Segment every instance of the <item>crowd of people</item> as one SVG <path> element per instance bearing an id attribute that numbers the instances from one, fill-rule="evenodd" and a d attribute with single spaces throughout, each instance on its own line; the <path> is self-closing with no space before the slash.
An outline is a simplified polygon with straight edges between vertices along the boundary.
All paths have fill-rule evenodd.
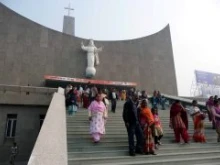
<path id="1" fill-rule="evenodd" d="M 103 89 L 98 88 L 94 85 L 87 85 L 83 88 L 82 86 L 76 87 L 71 86 L 73 85 L 67 85 L 66 90 L 65 88 L 66 104 L 68 111 L 69 115 L 73 115 L 76 111 L 77 112 L 78 107 L 82 107 L 87 109 L 90 105 L 95 99 L 97 94 L 101 93 L 103 100 L 105 97 L 105 104 L 108 104 L 109 106 L 109 101 L 111 101 L 111 111 L 115 113 L 117 105 L 117 101 L 120 100 L 126 100 L 126 90 L 116 90 L 115 88 L 111 88 L 110 90 L 106 88 L 101 88 Z"/>
<path id="2" fill-rule="evenodd" d="M 220 142 L 220 97 L 219 99 L 217 95 L 215 96 L 210 96 L 210 97 L 206 103 L 209 120 L 211 123 L 212 121 L 212 128 L 215 129 L 218 135 L 217 141 Z"/>
<path id="3" fill-rule="evenodd" d="M 136 153 L 141 154 L 149 154 L 156 155 L 155 151 L 161 143 L 161 139 L 163 136 L 163 131 L 158 112 L 157 104 L 152 102 L 152 109 L 150 109 L 147 97 L 139 97 L 137 93 L 133 92 L 131 92 L 128 96 L 123 108 L 123 120 L 124 120 L 128 135 L 129 150 L 129 154 L 134 157 Z M 136 141 L 137 139 L 136 147 L 134 144 L 134 136 L 136 136 Z"/>
<path id="4" fill-rule="evenodd" d="M 158 113 L 159 105 L 162 109 L 166 109 L 166 98 L 158 91 L 154 91 L 151 97 L 148 97 L 146 91 L 138 91 L 134 89 L 124 90 L 119 91 L 113 88 L 109 90 L 105 89 L 99 89 L 95 86 L 87 86 L 83 89 L 82 87 L 76 88 L 68 85 L 65 92 L 67 109 L 69 115 L 73 115 L 77 110 L 79 106 L 81 106 L 88 109 L 88 115 L 90 123 L 90 132 L 94 143 L 100 142 L 101 138 L 105 133 L 105 127 L 108 116 L 108 109 L 111 101 L 111 111 L 115 113 L 117 104 L 117 100 L 125 100 L 123 111 L 123 118 L 128 135 L 129 153 L 132 157 L 136 154 L 149 154 L 156 155 L 156 151 L 162 143 L 161 142 L 164 133 Z M 206 112 L 201 111 L 196 100 L 192 100 L 192 106 L 189 108 L 184 107 L 179 100 L 174 101 L 170 107 L 170 120 L 169 127 L 174 130 L 175 143 L 189 143 L 190 137 L 188 131 L 188 116 L 191 116 L 194 124 L 194 132 L 192 138 L 195 142 L 206 143 L 206 138 L 204 132 L 204 122 L 206 115 L 213 124 L 213 129 L 216 129 L 218 136 L 218 142 L 220 142 L 220 99 L 216 96 L 214 97 L 210 97 L 206 104 L 207 108 Z M 136 146 L 134 143 L 134 136 L 136 136 Z"/>

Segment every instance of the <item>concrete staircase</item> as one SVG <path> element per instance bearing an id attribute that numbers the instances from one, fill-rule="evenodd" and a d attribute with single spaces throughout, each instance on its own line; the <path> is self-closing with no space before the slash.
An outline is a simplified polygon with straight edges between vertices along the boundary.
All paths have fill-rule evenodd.
<path id="1" fill-rule="evenodd" d="M 173 131 L 169 127 L 169 110 L 160 110 L 159 112 L 161 120 L 163 125 L 164 131 L 164 137 L 162 140 L 163 145 L 156 151 L 158 155 L 154 156 L 148 155 L 138 155 L 134 157 L 128 156 L 128 149 L 127 134 L 122 118 L 122 112 L 123 102 L 118 102 L 117 110 L 115 114 L 109 112 L 109 118 L 106 125 L 106 134 L 102 139 L 101 143 L 97 144 L 93 144 L 91 138 L 89 134 L 89 125 L 87 113 L 87 109 L 80 109 L 76 115 L 72 117 L 67 116 L 67 127 L 68 157 L 68 161 L 69 165 L 120 165 L 131 164 L 129 165 L 137 164 L 141 165 L 148 164 L 156 165 L 157 164 L 170 165 L 175 164 L 181 165 L 192 164 L 213 165 L 220 164 L 220 144 L 216 142 L 217 140 L 217 136 L 215 130 L 211 130 L 211 123 L 206 122 L 206 130 L 207 143 L 205 144 L 190 142 L 190 144 L 176 144 L 173 142 L 174 138 Z M 190 129 L 189 127 L 190 137 L 193 133 L 193 124 L 190 118 Z"/>

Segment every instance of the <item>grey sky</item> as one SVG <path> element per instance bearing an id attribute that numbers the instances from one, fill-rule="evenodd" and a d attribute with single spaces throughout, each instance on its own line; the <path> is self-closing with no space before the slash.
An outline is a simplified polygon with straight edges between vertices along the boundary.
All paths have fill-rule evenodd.
<path id="1" fill-rule="evenodd" d="M 220 56 L 220 0 L 134 0 L 53 0 L 0 0 L 4 4 L 24 16 L 47 27 L 60 31 L 62 30 L 63 15 L 67 13 L 64 9 L 70 1 L 75 11 L 71 13 L 76 19 L 76 36 L 87 38 L 92 38 L 96 40 L 118 40 L 136 38 L 152 34 L 162 29 L 169 23 L 171 28 L 171 33 L 176 70 L 179 95 L 189 95 L 195 69 L 218 73 L 220 73 L 220 64 L 219 66 Z"/>

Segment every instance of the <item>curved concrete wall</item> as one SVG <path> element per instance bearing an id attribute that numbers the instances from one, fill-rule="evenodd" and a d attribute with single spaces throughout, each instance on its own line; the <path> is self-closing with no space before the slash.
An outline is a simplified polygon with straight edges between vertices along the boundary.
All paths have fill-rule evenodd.
<path id="1" fill-rule="evenodd" d="M 27 165 L 67 165 L 67 147 L 66 126 L 66 118 L 64 89 L 60 88 L 59 88 L 57 93 L 54 93 L 52 100 L 48 109 L 47 114 L 39 134 Z"/>
<path id="2" fill-rule="evenodd" d="M 86 65 L 86 56 L 85 52 L 81 51 L 80 44 L 84 39 L 79 38 L 66 35 L 56 31 L 46 28 L 23 17 L 10 10 L 0 3 L 0 84 L 26 85 L 39 86 L 43 86 L 44 82 L 43 77 L 45 74 L 70 77 L 84 78 Z M 95 41 L 96 47 L 104 46 L 104 50 L 100 54 L 100 60 L 101 64 L 97 67 L 97 73 L 94 79 L 98 79 L 118 81 L 131 81 L 139 83 L 139 88 L 151 91 L 155 89 L 158 89 L 165 93 L 177 95 L 177 90 L 176 79 L 172 48 L 169 25 L 168 25 L 158 33 L 140 39 L 121 41 Z M 84 43 L 88 44 L 85 40 Z"/>

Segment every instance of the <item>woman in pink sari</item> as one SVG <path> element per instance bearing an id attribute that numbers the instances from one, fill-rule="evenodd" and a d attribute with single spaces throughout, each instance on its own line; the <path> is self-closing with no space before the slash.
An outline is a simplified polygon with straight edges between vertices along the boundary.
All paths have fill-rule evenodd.
<path id="1" fill-rule="evenodd" d="M 214 100 L 214 105 L 212 109 L 213 119 L 213 120 L 215 124 L 216 131 L 218 135 L 217 140 L 217 142 L 220 142 L 220 104 L 218 100 Z"/>
<path id="2" fill-rule="evenodd" d="M 210 96 L 210 97 L 206 103 L 206 105 L 208 112 L 207 110 L 208 113 L 209 121 L 213 122 L 212 123 L 212 128 L 215 129 L 215 124 L 214 120 L 215 120 L 213 116 L 212 111 L 214 104 L 214 100 L 213 96 Z"/>
<path id="3" fill-rule="evenodd" d="M 105 134 L 105 120 L 107 119 L 107 115 L 108 115 L 106 107 L 102 100 L 103 99 L 101 94 L 97 94 L 94 101 L 92 101 L 92 102 L 88 108 L 90 124 L 90 134 L 92 135 L 94 143 L 98 143 L 100 141 L 101 137 L 101 136 Z"/>

